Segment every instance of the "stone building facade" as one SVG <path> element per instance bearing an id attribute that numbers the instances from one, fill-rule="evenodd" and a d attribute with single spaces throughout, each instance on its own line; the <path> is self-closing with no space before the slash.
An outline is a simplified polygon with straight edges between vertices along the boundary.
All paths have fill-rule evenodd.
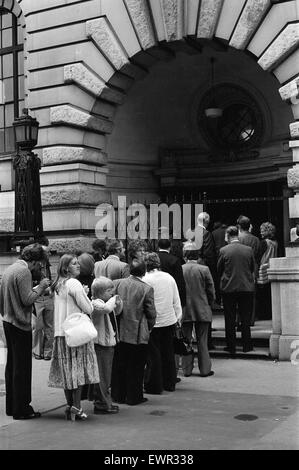
<path id="1" fill-rule="evenodd" d="M 279 1 L 259 0 L 0 0 L 2 20 L 0 116 L 5 114 L 8 89 L 3 72 L 9 48 L 5 41 L 10 29 L 8 17 L 12 13 L 19 34 L 13 54 L 19 53 L 19 69 L 18 107 L 24 105 L 40 124 L 39 139 L 36 151 L 42 161 L 41 179 L 44 228 L 50 239 L 52 248 L 59 251 L 75 247 L 89 250 L 98 218 L 97 207 L 103 202 L 116 203 L 118 195 L 126 195 L 128 201 L 153 202 L 166 195 L 185 197 L 190 189 L 191 199 L 196 191 L 208 191 L 208 197 L 215 195 L 222 201 L 228 193 L 233 201 L 235 195 L 231 186 L 238 186 L 245 201 L 248 194 L 240 189 L 240 185 L 249 189 L 257 198 L 266 195 L 269 208 L 278 188 L 282 206 L 280 223 L 286 252 L 278 265 L 272 267 L 277 286 L 299 280 L 298 247 L 289 233 L 299 218 L 299 106 L 298 102 L 299 36 L 299 0 Z M 14 207 L 14 179 L 11 160 L 12 150 L 7 144 L 0 152 L 0 232 L 13 231 Z M 218 89 L 216 100 L 228 111 L 221 131 L 203 119 L 205 104 L 212 106 L 211 83 L 211 57 L 214 61 L 213 85 Z M 11 124 L 3 120 L 0 129 L 0 139 Z M 229 151 L 229 139 L 234 137 L 240 145 Z M 236 137 L 234 128 L 244 121 L 246 116 L 247 121 Z M 213 135 L 219 143 L 213 146 Z M 267 184 L 267 194 L 261 190 Z"/>

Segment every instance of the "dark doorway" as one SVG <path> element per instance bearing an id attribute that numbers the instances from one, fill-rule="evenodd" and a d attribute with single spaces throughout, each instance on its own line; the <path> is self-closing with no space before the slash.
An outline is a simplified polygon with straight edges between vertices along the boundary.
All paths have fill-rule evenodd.
<path id="1" fill-rule="evenodd" d="M 222 221 L 229 225 L 235 225 L 238 217 L 242 214 L 250 218 L 253 228 L 253 234 L 260 237 L 260 225 L 264 222 L 268 221 L 274 224 L 276 228 L 277 239 L 279 247 L 278 256 L 285 256 L 284 224 L 284 220 L 288 220 L 288 214 L 284 214 L 284 206 L 283 187 L 286 182 L 279 181 L 275 182 L 236 185 L 227 185 L 188 189 L 176 192 L 176 200 L 182 202 L 199 202 L 203 203 L 205 210 L 210 214 L 211 222 L 209 229 L 213 231 L 213 224 L 218 221 Z M 172 195 L 168 193 L 172 200 Z"/>

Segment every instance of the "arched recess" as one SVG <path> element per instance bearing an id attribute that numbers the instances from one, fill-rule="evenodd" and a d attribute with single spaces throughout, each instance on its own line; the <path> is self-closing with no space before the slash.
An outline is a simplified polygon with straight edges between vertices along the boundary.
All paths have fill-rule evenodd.
<path id="1" fill-rule="evenodd" d="M 87 66 L 84 61 L 68 66 L 65 70 L 65 80 L 74 83 L 94 94 L 96 98 L 94 105 L 86 117 L 91 128 L 96 128 L 104 135 L 109 135 L 113 125 L 113 118 L 117 106 L 121 105 L 135 80 L 143 77 L 157 60 L 171 60 L 175 55 L 175 51 L 180 48 L 189 53 L 199 51 L 212 39 L 218 49 L 234 48 L 251 55 L 262 69 L 274 74 L 281 86 L 279 90 L 282 99 L 290 103 L 295 120 L 290 123 L 291 145 L 293 149 L 294 162 L 298 161 L 298 142 L 299 126 L 297 120 L 299 115 L 298 96 L 299 71 L 298 66 L 299 53 L 298 48 L 299 41 L 298 4 L 297 0 L 283 1 L 257 0 L 161 0 L 157 2 L 149 0 L 117 0 L 113 7 L 107 2 L 102 2 L 102 15 L 98 18 L 86 21 L 86 34 L 97 48 L 98 54 L 108 62 L 110 69 L 104 80 L 100 77 L 99 68 Z M 299 199 L 299 168 L 297 164 L 289 172 L 289 185 L 297 195 L 290 200 L 290 217 L 295 218 L 299 217 L 298 197 Z M 121 12 L 119 21 L 115 12 L 116 8 L 122 8 Z M 108 161 L 103 142 L 103 158 Z"/>
<path id="2" fill-rule="evenodd" d="M 38 153 L 42 156 L 44 165 L 41 176 L 44 211 L 44 224 L 47 230 L 60 231 L 64 239 L 64 232 L 93 233 L 96 221 L 95 208 L 100 202 L 109 200 L 106 181 L 107 167 L 107 140 L 112 130 L 116 110 L 125 100 L 133 83 L 147 74 L 152 64 L 159 60 L 171 60 L 180 48 L 190 54 L 196 53 L 208 42 L 213 42 L 219 49 L 234 48 L 252 56 L 264 70 L 275 74 L 282 86 L 283 99 L 290 100 L 297 94 L 298 72 L 298 0 L 281 1 L 259 0 L 112 0 L 89 0 L 84 2 L 53 0 L 46 4 L 22 0 L 21 4 L 26 18 L 28 34 L 27 57 L 28 77 L 28 107 L 40 123 Z M 292 136 L 296 135 L 297 124 L 292 123 Z M 294 111 L 298 114 L 297 105 L 293 103 Z"/>

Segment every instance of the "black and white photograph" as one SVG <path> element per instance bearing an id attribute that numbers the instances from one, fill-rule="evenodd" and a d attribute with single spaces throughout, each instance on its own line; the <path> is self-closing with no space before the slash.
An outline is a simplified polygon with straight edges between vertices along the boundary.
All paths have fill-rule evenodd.
<path id="1" fill-rule="evenodd" d="M 194 465 L 231 462 L 232 455 L 221 451 L 248 451 L 249 464 L 254 462 L 256 451 L 299 451 L 299 0 L 0 0 L 0 451 L 99 451 L 98 463 L 107 466 Z"/>

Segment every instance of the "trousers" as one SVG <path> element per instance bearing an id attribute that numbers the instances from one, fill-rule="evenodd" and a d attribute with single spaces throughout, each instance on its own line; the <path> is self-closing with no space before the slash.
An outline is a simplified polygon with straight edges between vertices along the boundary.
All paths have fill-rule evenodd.
<path id="1" fill-rule="evenodd" d="M 49 296 L 41 296 L 35 303 L 35 308 L 36 316 L 32 314 L 32 324 L 33 328 L 32 335 L 32 345 L 33 353 L 39 356 L 44 357 L 51 356 L 52 352 L 54 336 L 53 335 L 54 306 L 54 301 L 53 297 Z"/>
<path id="2" fill-rule="evenodd" d="M 126 403 L 130 405 L 136 405 L 142 402 L 143 396 L 143 387 L 144 371 L 147 355 L 148 344 L 133 344 L 122 342 L 117 344 L 113 361 L 111 388 L 111 393 L 113 401 L 120 403 Z"/>
<path id="3" fill-rule="evenodd" d="M 252 348 L 252 342 L 251 338 L 250 325 L 253 308 L 254 294 L 253 292 L 234 292 L 230 293 L 222 293 L 225 321 L 225 330 L 227 346 L 233 352 L 236 348 L 236 330 L 235 326 L 236 322 L 236 313 L 238 311 L 241 322 L 241 331 L 243 347 L 244 350 L 248 350 Z"/>
<path id="4" fill-rule="evenodd" d="M 32 332 L 22 330 L 7 322 L 3 322 L 3 326 L 7 345 L 7 359 L 5 371 L 6 397 L 6 414 L 9 416 L 21 416 L 32 413 L 32 409 L 30 405 L 31 401 L 32 361 Z"/>
<path id="5" fill-rule="evenodd" d="M 211 322 L 203 322 L 197 321 L 195 322 L 183 322 L 182 327 L 182 331 L 185 337 L 191 342 L 192 337 L 193 325 L 195 330 L 197 345 L 198 367 L 201 374 L 206 375 L 211 371 L 211 361 L 208 348 L 208 333 Z M 190 371 L 190 367 L 191 366 L 187 367 L 190 361 L 190 356 L 182 356 L 182 366 L 183 372 L 186 368 Z"/>
<path id="6" fill-rule="evenodd" d="M 112 402 L 110 390 L 111 384 L 112 365 L 113 361 L 114 351 L 114 347 L 105 347 L 95 343 L 95 351 L 97 358 L 99 371 L 100 383 L 93 385 L 93 397 L 95 408 L 103 410 L 104 409 L 106 410 L 111 408 Z"/>
<path id="7" fill-rule="evenodd" d="M 171 390 L 175 388 L 176 380 L 176 367 L 173 343 L 174 331 L 174 325 L 169 326 L 153 328 L 150 334 L 150 337 L 148 349 L 148 354 L 144 386 L 147 393 L 160 394 L 163 390 Z"/>

